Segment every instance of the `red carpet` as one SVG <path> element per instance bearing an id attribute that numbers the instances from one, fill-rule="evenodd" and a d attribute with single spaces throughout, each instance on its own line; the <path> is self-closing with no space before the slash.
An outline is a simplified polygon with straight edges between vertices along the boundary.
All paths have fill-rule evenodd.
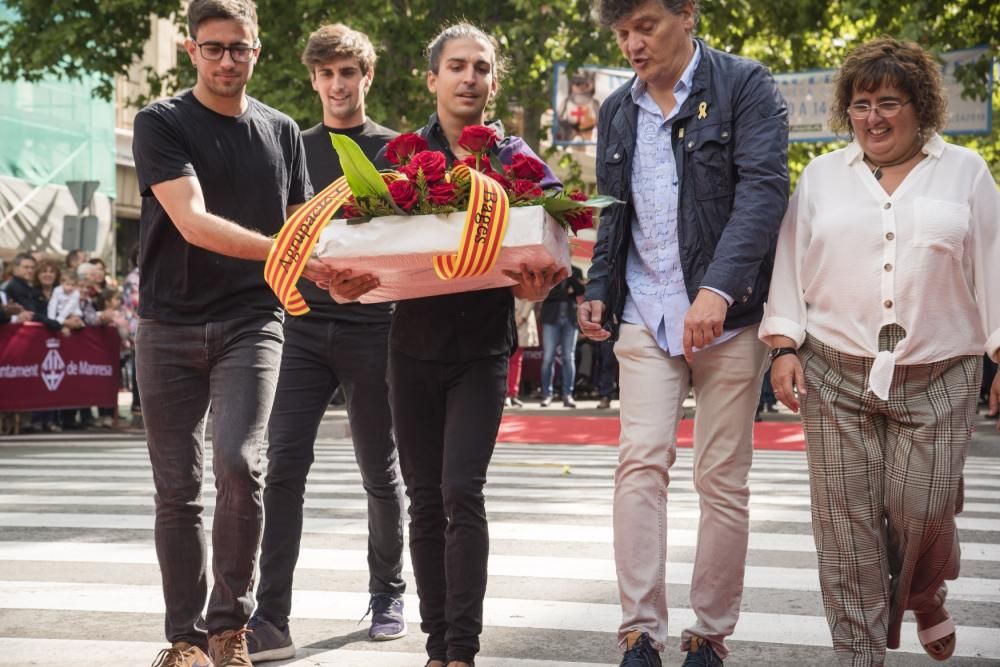
<path id="1" fill-rule="evenodd" d="M 507 413 L 503 417 L 497 441 L 509 443 L 618 445 L 619 437 L 619 420 L 615 417 L 515 415 Z M 805 444 L 801 426 L 798 422 L 759 422 L 754 424 L 754 448 L 761 450 L 805 451 Z M 678 446 L 683 447 L 692 447 L 693 421 L 685 418 L 681 423 L 678 435 Z"/>

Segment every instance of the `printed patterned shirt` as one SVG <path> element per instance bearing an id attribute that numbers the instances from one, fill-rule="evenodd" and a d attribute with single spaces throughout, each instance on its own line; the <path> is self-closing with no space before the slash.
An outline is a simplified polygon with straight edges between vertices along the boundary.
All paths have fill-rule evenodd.
<path id="1" fill-rule="evenodd" d="M 659 346 L 671 356 L 683 354 L 683 321 L 690 306 L 680 260 L 677 230 L 678 216 L 678 178 L 671 140 L 673 119 L 690 94 L 694 73 L 701 59 L 700 47 L 696 43 L 694 56 L 674 88 L 675 106 L 666 117 L 647 91 L 645 83 L 637 78 L 630 93 L 638 108 L 636 147 L 632 167 L 632 197 L 634 212 L 626 272 L 628 292 L 623 314 L 624 322 L 644 325 L 655 337 Z M 739 330 L 726 331 L 713 344 L 721 343 L 737 334 Z M 722 294 L 731 304 L 731 298 Z"/>

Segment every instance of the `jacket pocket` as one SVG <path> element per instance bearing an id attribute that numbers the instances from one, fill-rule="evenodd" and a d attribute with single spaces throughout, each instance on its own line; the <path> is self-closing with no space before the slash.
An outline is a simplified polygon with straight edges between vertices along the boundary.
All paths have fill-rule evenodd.
<path id="1" fill-rule="evenodd" d="M 626 161 L 626 151 L 624 145 L 620 143 L 612 143 L 606 147 L 603 159 L 604 167 L 603 171 L 605 183 L 609 191 L 601 194 L 607 194 L 619 199 L 623 199 L 626 182 L 624 170 Z"/>
<path id="2" fill-rule="evenodd" d="M 694 186 L 696 198 L 700 200 L 711 199 L 731 196 L 734 191 L 734 179 L 732 171 L 731 148 L 732 131 L 728 122 L 700 127 L 696 132 L 688 135 L 684 147 Z"/>
<path id="3" fill-rule="evenodd" d="M 965 238 L 968 232 L 971 210 L 968 205 L 923 197 L 917 197 L 914 203 L 915 225 L 912 246 L 926 248 L 946 253 L 959 260 L 963 257 Z"/>

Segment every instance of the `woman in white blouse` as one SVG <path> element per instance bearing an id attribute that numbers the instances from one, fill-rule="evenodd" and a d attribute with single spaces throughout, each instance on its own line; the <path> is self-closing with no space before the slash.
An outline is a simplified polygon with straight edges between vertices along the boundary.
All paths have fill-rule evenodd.
<path id="1" fill-rule="evenodd" d="M 931 657 L 943 661 L 955 651 L 955 625 L 945 608 L 946 580 L 958 578 L 960 557 L 955 515 L 963 507 L 962 470 L 977 403 L 983 349 L 994 359 L 1000 358 L 1000 195 L 985 161 L 975 152 L 946 143 L 937 133 L 946 123 L 946 100 L 937 63 L 916 44 L 882 38 L 859 47 L 846 58 L 836 81 L 832 121 L 835 128 L 848 131 L 854 140 L 846 147 L 814 159 L 803 172 L 780 231 L 772 285 L 759 336 L 772 347 L 771 376 L 777 399 L 796 412 L 801 400 L 808 451 L 813 523 L 823 599 L 838 658 L 844 666 L 883 665 L 887 648 L 899 648 L 902 614 L 914 610 L 921 644 Z M 996 413 L 1000 399 L 1000 379 L 992 385 L 990 407 Z"/>

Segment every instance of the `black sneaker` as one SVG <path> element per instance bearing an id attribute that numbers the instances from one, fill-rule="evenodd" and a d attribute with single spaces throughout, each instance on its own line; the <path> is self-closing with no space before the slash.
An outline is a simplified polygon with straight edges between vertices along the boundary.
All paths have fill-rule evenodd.
<path id="1" fill-rule="evenodd" d="M 295 657 L 295 648 L 287 625 L 283 628 L 279 628 L 269 621 L 261 617 L 255 616 L 248 621 L 246 639 L 250 659 L 256 663 Z"/>
<path id="2" fill-rule="evenodd" d="M 691 639 L 687 656 L 681 667 L 721 667 L 724 663 L 717 655 L 709 642 L 703 638 L 698 636 L 693 636 Z"/>
<path id="3" fill-rule="evenodd" d="M 372 620 L 368 635 L 372 641 L 387 641 L 401 638 L 407 634 L 407 627 L 403 614 L 403 597 L 397 593 L 378 593 L 371 596 L 370 605 L 370 610 L 372 614 Z"/>
<path id="4" fill-rule="evenodd" d="M 661 659 L 658 651 L 652 646 L 648 634 L 637 631 L 631 631 L 626 637 L 625 651 L 619 667 L 662 667 Z"/>

